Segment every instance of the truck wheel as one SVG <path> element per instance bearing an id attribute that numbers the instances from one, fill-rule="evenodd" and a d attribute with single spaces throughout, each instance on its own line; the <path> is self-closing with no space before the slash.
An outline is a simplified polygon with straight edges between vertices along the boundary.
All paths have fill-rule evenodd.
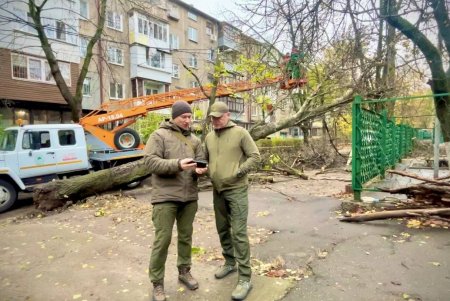
<path id="1" fill-rule="evenodd" d="M 13 185 L 8 182 L 4 180 L 0 180 L 0 213 L 5 211 L 9 209 L 15 202 L 17 198 L 17 192 Z"/>
<path id="2" fill-rule="evenodd" d="M 127 128 L 123 129 L 122 129 L 115 133 L 114 138 L 114 143 L 117 148 L 121 150 L 124 150 L 136 148 L 140 143 L 140 139 L 139 135 L 135 130 Z"/>

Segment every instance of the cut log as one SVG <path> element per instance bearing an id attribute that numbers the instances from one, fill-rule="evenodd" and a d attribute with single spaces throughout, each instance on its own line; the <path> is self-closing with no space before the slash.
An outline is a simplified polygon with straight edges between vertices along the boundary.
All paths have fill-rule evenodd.
<path id="1" fill-rule="evenodd" d="M 37 208 L 43 210 L 51 210 L 62 206 L 69 201 L 73 202 L 95 194 L 114 189 L 120 188 L 120 186 L 143 179 L 151 175 L 144 158 L 139 160 L 108 169 L 95 172 L 82 176 L 73 177 L 68 179 L 54 181 L 35 187 L 33 191 L 33 200 Z"/>
<path id="2" fill-rule="evenodd" d="M 360 222 L 376 220 L 393 218 L 408 217 L 420 215 L 421 216 L 437 215 L 438 216 L 450 216 L 450 208 L 437 208 L 435 209 L 422 209 L 400 210 L 384 211 L 380 212 L 361 214 L 357 214 L 347 217 L 340 219 L 340 221 L 345 222 Z"/>

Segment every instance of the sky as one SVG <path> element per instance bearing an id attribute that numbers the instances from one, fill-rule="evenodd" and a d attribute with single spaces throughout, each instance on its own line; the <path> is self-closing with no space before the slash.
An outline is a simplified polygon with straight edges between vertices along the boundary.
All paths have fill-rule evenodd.
<path id="1" fill-rule="evenodd" d="M 227 21 L 223 14 L 224 11 L 229 10 L 234 11 L 235 13 L 239 10 L 235 4 L 236 1 L 230 0 L 181 0 L 188 4 L 192 4 L 196 8 L 217 19 L 220 21 Z"/>

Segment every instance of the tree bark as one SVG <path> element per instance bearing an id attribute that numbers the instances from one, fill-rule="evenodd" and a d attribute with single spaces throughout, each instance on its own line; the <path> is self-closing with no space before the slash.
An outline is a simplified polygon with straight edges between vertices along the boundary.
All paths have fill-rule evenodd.
<path id="1" fill-rule="evenodd" d="M 51 210 L 63 206 L 66 202 L 70 201 L 74 202 L 92 195 L 114 189 L 116 189 L 125 184 L 142 179 L 151 175 L 147 166 L 144 158 L 139 160 L 108 169 L 102 170 L 85 175 L 63 180 L 59 180 L 40 185 L 34 188 L 33 193 L 33 200 L 37 208 L 43 210 Z"/>
<path id="2" fill-rule="evenodd" d="M 384 219 L 415 216 L 420 215 L 424 216 L 435 215 L 441 215 L 450 216 L 450 208 L 441 208 L 437 209 L 421 209 L 399 210 L 387 211 L 379 212 L 364 214 L 356 214 L 349 217 L 345 217 L 339 220 L 341 221 L 346 222 L 360 222 Z"/>

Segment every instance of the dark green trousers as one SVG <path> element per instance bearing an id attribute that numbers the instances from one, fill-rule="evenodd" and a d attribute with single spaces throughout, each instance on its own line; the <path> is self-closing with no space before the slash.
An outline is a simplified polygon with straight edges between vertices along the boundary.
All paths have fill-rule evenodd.
<path id="1" fill-rule="evenodd" d="M 152 218 L 155 230 L 155 234 L 149 267 L 149 277 L 152 282 L 158 282 L 163 281 L 165 272 L 165 263 L 167 258 L 169 246 L 171 242 L 173 226 L 176 220 L 178 235 L 178 251 L 177 266 L 191 266 L 191 253 L 192 243 L 193 223 L 195 215 L 197 211 L 198 205 L 197 201 L 189 202 L 168 202 L 158 203 L 153 206 L 153 213 Z"/>
<path id="2" fill-rule="evenodd" d="M 214 189 L 213 194 L 213 199 L 216 223 L 216 226 L 222 248 L 222 253 L 225 259 L 225 264 L 230 265 L 234 265 L 238 262 L 239 280 L 250 280 L 251 276 L 250 253 L 250 246 L 247 231 L 248 205 L 248 187 L 227 190 L 220 193 Z"/>

